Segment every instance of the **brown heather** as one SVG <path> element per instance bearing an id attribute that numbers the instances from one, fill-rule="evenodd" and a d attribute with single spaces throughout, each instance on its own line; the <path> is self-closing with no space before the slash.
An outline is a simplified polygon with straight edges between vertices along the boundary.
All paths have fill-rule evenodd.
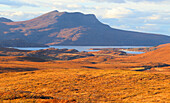
<path id="1" fill-rule="evenodd" d="M 81 58 L 70 60 L 47 60 L 39 62 L 41 59 L 37 57 L 9 56 L 0 56 L 0 98 L 2 103 L 77 103 L 75 102 L 82 103 L 136 103 L 168 103 L 170 100 L 170 78 L 169 74 L 170 64 L 170 55 L 169 45 L 165 46 L 153 51 L 138 55 L 121 55 L 115 54 L 115 51 L 103 52 L 93 52 L 94 56 L 89 56 Z M 149 68 L 151 70 L 145 70 Z"/>

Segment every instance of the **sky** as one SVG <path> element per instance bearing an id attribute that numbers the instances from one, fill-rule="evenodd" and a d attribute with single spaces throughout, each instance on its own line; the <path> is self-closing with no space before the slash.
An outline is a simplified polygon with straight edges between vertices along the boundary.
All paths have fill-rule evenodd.
<path id="1" fill-rule="evenodd" d="M 61 12 L 67 11 L 68 12 L 81 12 L 85 14 L 95 14 L 96 16 L 102 23 L 107 24 L 114 28 L 132 31 L 137 31 L 141 32 L 152 33 L 168 35 L 170 36 L 170 0 L 0 0 L 0 17 L 4 17 L 10 19 L 14 21 L 19 21 L 28 20 L 36 17 L 48 12 L 55 10 L 57 10 Z"/>

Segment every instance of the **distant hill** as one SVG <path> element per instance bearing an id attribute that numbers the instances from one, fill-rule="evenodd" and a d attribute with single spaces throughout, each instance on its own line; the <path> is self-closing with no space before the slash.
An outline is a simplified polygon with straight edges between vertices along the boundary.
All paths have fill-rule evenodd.
<path id="1" fill-rule="evenodd" d="M 169 44 L 165 44 L 163 45 L 157 46 L 158 49 L 153 51 L 138 55 L 135 57 L 135 61 L 148 62 L 148 63 L 151 62 L 157 62 L 166 63 L 170 65 L 170 42 Z"/>
<path id="2" fill-rule="evenodd" d="M 114 45 L 121 46 L 153 46 L 166 43 L 170 43 L 170 36 L 161 35 L 155 34 L 143 33 L 128 31 L 121 30 L 112 28 L 109 26 L 102 23 L 92 14 L 84 14 L 77 12 L 70 13 L 66 12 L 64 12 L 52 11 L 36 18 L 30 20 L 18 22 L 0 22 L 0 28 L 1 26 L 0 35 L 0 41 L 5 40 L 18 39 L 23 40 L 27 42 L 42 44 L 53 45 L 73 45 L 98 46 L 96 45 L 103 46 L 116 46 Z"/>

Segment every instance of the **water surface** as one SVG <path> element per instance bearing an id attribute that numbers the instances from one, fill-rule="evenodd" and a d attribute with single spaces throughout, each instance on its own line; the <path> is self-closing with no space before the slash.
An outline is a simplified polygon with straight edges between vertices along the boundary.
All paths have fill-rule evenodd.
<path id="1" fill-rule="evenodd" d="M 81 52 L 82 51 L 87 51 L 85 52 L 94 51 L 99 51 L 97 50 L 88 50 L 91 48 L 135 48 L 146 47 L 148 46 L 51 46 L 47 47 L 13 47 L 20 50 L 39 50 L 43 49 L 52 48 L 65 49 L 63 48 L 70 49 L 75 49 Z M 133 54 L 140 54 L 145 52 L 143 52 L 129 51 L 125 51 L 125 52 Z"/>

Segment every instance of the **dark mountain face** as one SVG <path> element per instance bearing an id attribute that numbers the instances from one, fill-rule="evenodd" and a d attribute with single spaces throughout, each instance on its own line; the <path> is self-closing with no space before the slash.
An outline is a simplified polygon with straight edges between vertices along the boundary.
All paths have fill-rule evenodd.
<path id="1" fill-rule="evenodd" d="M 2 17 L 0 17 L 0 22 L 14 22 L 12 20 Z"/>
<path id="2" fill-rule="evenodd" d="M 1 40 L 0 43 L 0 47 L 49 47 L 46 45 L 35 43 L 29 42 L 24 40 L 18 39 L 11 39 L 9 40 Z"/>
<path id="3" fill-rule="evenodd" d="M 170 41 L 170 36 L 141 33 L 136 32 L 126 31 L 115 29 L 112 28 L 107 25 L 103 24 L 99 21 L 97 19 L 94 15 L 90 14 L 86 15 L 78 12 L 73 13 L 63 12 L 53 11 L 33 19 L 27 21 L 15 22 L 6 22 L 0 23 L 0 27 L 2 28 L 0 31 L 0 40 L 9 39 L 20 39 L 31 42 L 40 44 L 57 45 L 95 45 L 111 45 L 119 45 L 136 45 L 151 46 L 160 44 L 169 43 Z"/>

